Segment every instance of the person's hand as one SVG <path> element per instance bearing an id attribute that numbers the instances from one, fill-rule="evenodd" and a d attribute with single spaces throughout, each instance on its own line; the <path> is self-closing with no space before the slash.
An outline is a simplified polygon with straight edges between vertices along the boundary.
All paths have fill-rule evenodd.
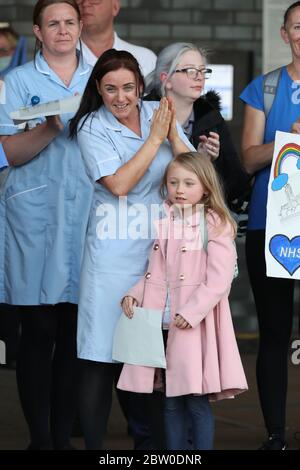
<path id="1" fill-rule="evenodd" d="M 176 314 L 175 317 L 174 325 L 178 328 L 181 329 L 188 329 L 192 328 L 190 324 L 179 314 Z"/>
<path id="2" fill-rule="evenodd" d="M 169 132 L 171 117 L 171 113 L 168 102 L 167 98 L 162 98 L 160 102 L 159 108 L 153 112 L 152 123 L 151 125 L 150 136 L 148 136 L 160 144 L 167 138 Z"/>
<path id="3" fill-rule="evenodd" d="M 199 136 L 200 144 L 199 142 L 198 149 L 203 149 L 207 154 L 210 158 L 212 162 L 213 161 L 219 157 L 220 147 L 220 145 L 219 134 L 215 132 L 209 132 L 209 137 L 208 137 L 204 135 Z"/>
<path id="4" fill-rule="evenodd" d="M 296 134 L 300 134 L 300 118 L 298 118 L 293 124 L 291 128 L 291 132 Z"/>
<path id="5" fill-rule="evenodd" d="M 125 296 L 122 302 L 122 309 L 124 313 L 128 318 L 132 318 L 134 313 L 133 310 L 133 306 L 137 306 L 137 300 L 130 296 Z"/>
<path id="6" fill-rule="evenodd" d="M 175 142 L 178 138 L 179 136 L 176 121 L 176 108 L 174 100 L 170 97 L 167 98 L 170 112 L 171 112 L 171 116 L 169 130 L 168 135 L 167 137 L 170 143 Z"/>
<path id="7" fill-rule="evenodd" d="M 46 119 L 47 127 L 53 131 L 60 133 L 64 128 L 64 126 L 61 120 L 59 115 L 55 115 L 51 116 L 47 116 Z"/>

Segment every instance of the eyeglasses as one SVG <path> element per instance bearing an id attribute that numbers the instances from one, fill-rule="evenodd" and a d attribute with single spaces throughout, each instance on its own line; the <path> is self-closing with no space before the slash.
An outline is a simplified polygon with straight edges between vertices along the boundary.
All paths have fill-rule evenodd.
<path id="1" fill-rule="evenodd" d="M 203 78 L 203 77 L 207 79 L 211 76 L 212 72 L 212 69 L 207 68 L 199 69 L 192 67 L 187 67 L 189 68 L 178 69 L 173 72 L 176 73 L 185 73 L 189 79 L 197 79 L 199 75 Z"/>

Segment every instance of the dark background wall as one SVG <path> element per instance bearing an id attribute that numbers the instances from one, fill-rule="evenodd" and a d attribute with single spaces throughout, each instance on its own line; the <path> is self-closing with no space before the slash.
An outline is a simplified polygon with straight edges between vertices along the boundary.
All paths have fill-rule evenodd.
<path id="1" fill-rule="evenodd" d="M 190 40 L 204 45 L 213 50 L 221 51 L 227 50 L 251 51 L 255 54 L 254 70 L 259 71 L 261 64 L 261 27 L 262 19 L 261 10 L 262 0 L 249 0 L 245 1 L 237 0 L 121 0 L 122 9 L 116 21 L 116 29 L 123 38 L 136 43 L 148 46 L 155 51 L 159 51 L 161 47 L 171 42 L 181 40 Z M 35 0 L 0 0 L 1 13 L 0 21 L 10 21 L 17 31 L 32 38 L 32 10 Z M 31 39 L 31 48 L 33 45 L 33 39 Z"/>
<path id="2" fill-rule="evenodd" d="M 229 125 L 234 138 L 239 146 L 240 141 L 242 114 L 242 105 L 237 98 L 240 92 L 248 81 L 261 71 L 262 46 L 261 42 L 262 18 L 262 0 L 249 0 L 245 1 L 237 0 L 121 0 L 122 9 L 116 20 L 116 29 L 119 35 L 126 40 L 149 47 L 156 52 L 169 43 L 177 41 L 191 41 L 210 50 L 209 61 L 213 63 L 231 63 L 235 64 L 234 83 L 234 119 Z M 34 39 L 32 35 L 32 10 L 36 0 L 0 0 L 0 21 L 9 21 L 18 32 L 28 37 L 31 54 L 34 48 Z"/>

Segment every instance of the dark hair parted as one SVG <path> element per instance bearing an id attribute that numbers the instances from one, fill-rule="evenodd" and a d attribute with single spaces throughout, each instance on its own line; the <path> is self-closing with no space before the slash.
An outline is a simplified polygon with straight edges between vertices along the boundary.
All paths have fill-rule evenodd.
<path id="1" fill-rule="evenodd" d="M 77 14 L 79 21 L 81 18 L 80 11 L 77 3 L 76 0 L 38 0 L 34 8 L 33 13 L 33 24 L 38 26 L 41 27 L 42 19 L 42 14 L 45 9 L 49 6 L 57 4 L 65 3 L 69 5 L 74 8 Z"/>
<path id="2" fill-rule="evenodd" d="M 33 25 L 37 25 L 40 29 L 42 25 L 42 19 L 44 10 L 49 6 L 58 4 L 62 4 L 64 3 L 70 5 L 76 12 L 78 19 L 79 22 L 81 18 L 81 16 L 80 11 L 77 3 L 76 0 L 38 0 L 38 1 L 35 6 L 33 12 Z M 35 57 L 37 52 L 41 49 L 42 45 L 38 39 L 36 38 L 34 54 L 34 58 Z"/>
<path id="3" fill-rule="evenodd" d="M 292 10 L 293 10 L 298 7 L 300 7 L 300 1 L 296 1 L 298 2 L 295 2 L 288 7 L 284 14 L 283 27 L 285 28 L 290 14 Z"/>
<path id="4" fill-rule="evenodd" d="M 121 50 L 109 49 L 102 54 L 96 63 L 91 74 L 82 97 L 80 106 L 76 114 L 70 121 L 70 138 L 76 137 L 79 130 L 78 125 L 82 118 L 85 116 L 80 128 L 81 128 L 90 114 L 98 110 L 103 104 L 103 100 L 98 91 L 96 81 L 99 83 L 106 74 L 112 71 L 116 71 L 120 69 L 125 69 L 130 71 L 134 74 L 136 81 L 137 93 L 138 97 L 143 95 L 145 86 L 144 81 L 138 62 L 132 54 L 126 51 Z"/>

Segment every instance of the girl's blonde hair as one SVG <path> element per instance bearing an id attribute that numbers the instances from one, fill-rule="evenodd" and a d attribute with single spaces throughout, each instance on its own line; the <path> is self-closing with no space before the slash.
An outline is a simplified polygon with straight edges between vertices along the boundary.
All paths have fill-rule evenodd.
<path id="1" fill-rule="evenodd" d="M 200 152 L 188 152 L 182 153 L 174 157 L 168 165 L 165 171 L 160 187 L 160 193 L 163 198 L 166 198 L 167 192 L 167 177 L 169 170 L 174 164 L 178 164 L 182 166 L 187 170 L 195 173 L 201 183 L 205 188 L 206 193 L 199 203 L 204 204 L 204 209 L 206 213 L 210 210 L 213 210 L 220 218 L 222 224 L 229 222 L 232 226 L 234 237 L 236 234 L 236 223 L 226 205 L 221 185 L 218 176 L 214 167 L 208 156 L 204 152 L 198 151 Z"/>

